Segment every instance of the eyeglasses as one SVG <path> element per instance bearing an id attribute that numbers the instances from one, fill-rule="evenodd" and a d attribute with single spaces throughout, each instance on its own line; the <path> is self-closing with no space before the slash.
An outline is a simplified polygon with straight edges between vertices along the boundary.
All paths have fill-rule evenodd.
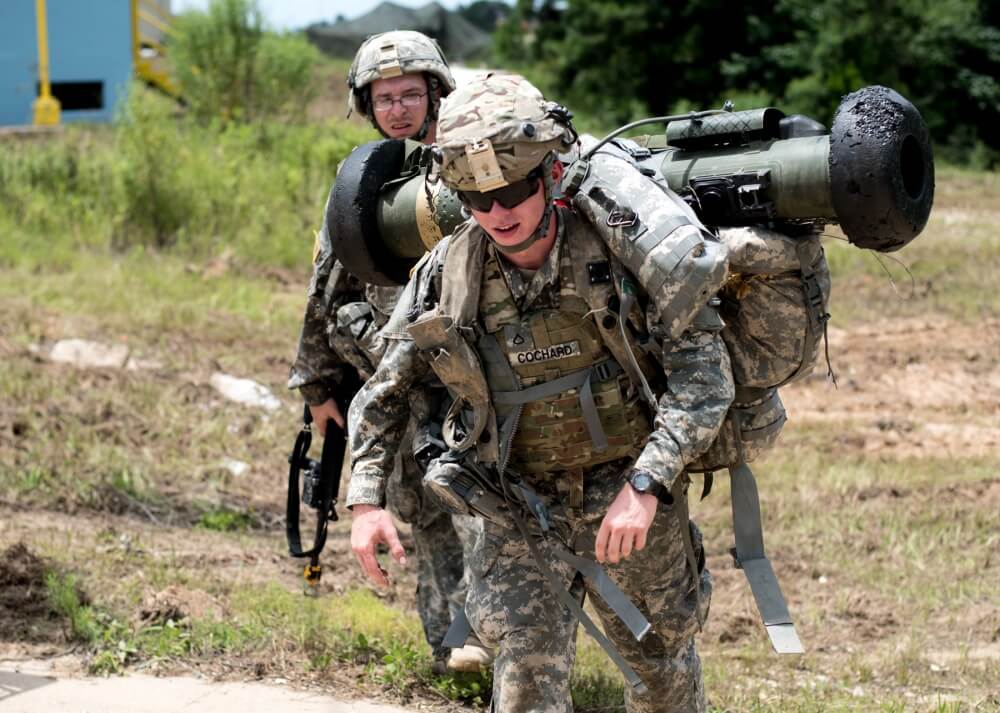
<path id="1" fill-rule="evenodd" d="M 514 208 L 533 195 L 537 191 L 540 179 L 540 174 L 534 172 L 524 179 L 489 192 L 467 191 L 457 191 L 459 200 L 467 207 L 482 212 L 490 212 L 495 201 L 505 208 L 510 209 Z"/>
<path id="2" fill-rule="evenodd" d="M 372 104 L 375 111 L 382 112 L 386 112 L 392 109 L 393 105 L 398 102 L 403 107 L 411 108 L 419 106 L 422 102 L 423 98 L 427 96 L 427 92 L 420 93 L 413 92 L 404 94 L 398 98 L 386 96 L 381 96 L 374 98 Z"/>

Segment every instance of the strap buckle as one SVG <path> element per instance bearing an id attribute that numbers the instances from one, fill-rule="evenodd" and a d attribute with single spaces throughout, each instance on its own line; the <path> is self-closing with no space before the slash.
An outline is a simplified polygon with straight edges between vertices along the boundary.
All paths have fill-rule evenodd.
<path id="1" fill-rule="evenodd" d="M 616 209 L 610 212 L 606 220 L 607 227 L 619 227 L 623 228 L 633 226 L 638 220 L 637 214 L 631 211 L 624 211 Z"/>

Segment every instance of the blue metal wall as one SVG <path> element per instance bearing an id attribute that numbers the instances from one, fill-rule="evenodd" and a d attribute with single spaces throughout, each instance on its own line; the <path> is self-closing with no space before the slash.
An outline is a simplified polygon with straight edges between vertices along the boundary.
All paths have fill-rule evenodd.
<path id="1" fill-rule="evenodd" d="M 103 83 L 103 109 L 97 110 L 62 112 L 62 121 L 107 121 L 112 118 L 116 105 L 123 97 L 132 73 L 130 0 L 47 0 L 47 8 L 50 81 L 55 82 L 88 82 L 99 81 Z M 35 0 L 0 0 L 0 125 L 30 124 L 38 77 L 38 62 L 35 11 Z"/>

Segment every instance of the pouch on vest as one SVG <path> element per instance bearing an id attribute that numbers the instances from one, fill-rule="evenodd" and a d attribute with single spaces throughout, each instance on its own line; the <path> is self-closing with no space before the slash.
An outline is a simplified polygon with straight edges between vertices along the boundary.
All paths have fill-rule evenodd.
<path id="1" fill-rule="evenodd" d="M 372 308 L 365 302 L 351 302 L 338 307 L 333 321 L 327 326 L 329 343 L 334 352 L 357 370 L 363 379 L 370 378 L 384 350 L 384 346 L 378 332 L 378 327 L 374 323 Z"/>
<path id="2" fill-rule="evenodd" d="M 490 406 L 490 393 L 479 357 L 459 331 L 451 317 L 431 311 L 409 325 L 407 329 L 418 349 L 427 354 L 430 365 L 440 379 L 450 390 L 454 399 L 445 417 L 442 429 L 445 443 L 454 451 L 464 452 L 476 445 L 483 462 L 494 462 L 498 461 L 496 421 Z"/>

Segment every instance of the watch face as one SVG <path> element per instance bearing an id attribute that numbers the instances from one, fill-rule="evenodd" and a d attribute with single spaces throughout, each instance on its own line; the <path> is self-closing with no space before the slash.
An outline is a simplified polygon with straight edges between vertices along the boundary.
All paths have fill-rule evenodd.
<path id="1" fill-rule="evenodd" d="M 652 489 L 652 477 L 645 473 L 640 473 L 633 476 L 630 480 L 631 484 L 637 491 L 645 493 Z"/>

